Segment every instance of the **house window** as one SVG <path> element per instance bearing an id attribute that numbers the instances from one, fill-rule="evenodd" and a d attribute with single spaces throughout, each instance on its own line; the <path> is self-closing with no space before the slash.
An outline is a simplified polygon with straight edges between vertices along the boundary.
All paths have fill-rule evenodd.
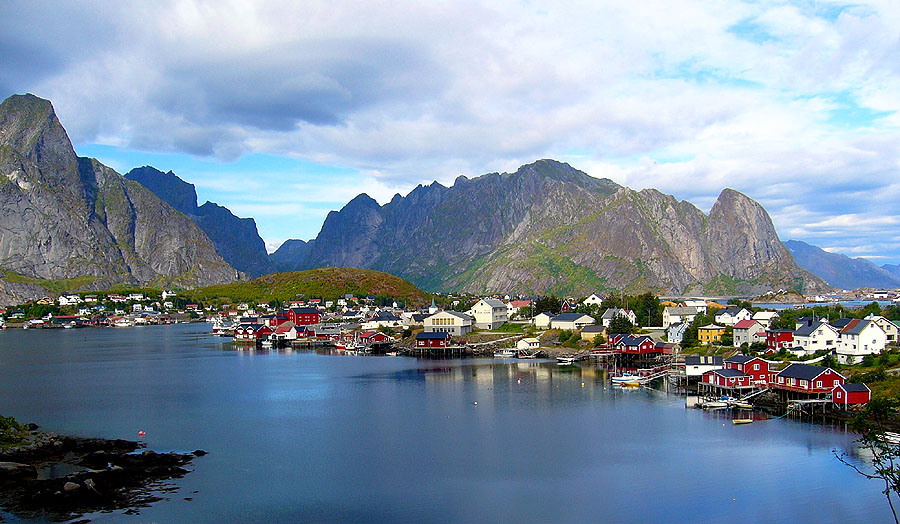
<path id="1" fill-rule="evenodd" d="M 822 381 L 820 380 L 818 381 L 816 381 L 816 387 L 818 388 L 822 388 Z"/>
<path id="2" fill-rule="evenodd" d="M 840 399 L 841 397 L 842 399 L 842 393 L 839 389 L 836 393 L 836 398 Z"/>
<path id="3" fill-rule="evenodd" d="M 805 388 L 807 385 L 807 381 L 805 380 L 800 380 L 800 386 Z"/>
<path id="4" fill-rule="evenodd" d="M 754 364 L 754 365 L 753 369 L 758 371 L 760 369 L 760 365 L 758 364 Z"/>
<path id="5" fill-rule="evenodd" d="M 838 386 L 840 383 L 840 381 L 836 379 L 833 382 L 833 386 Z"/>

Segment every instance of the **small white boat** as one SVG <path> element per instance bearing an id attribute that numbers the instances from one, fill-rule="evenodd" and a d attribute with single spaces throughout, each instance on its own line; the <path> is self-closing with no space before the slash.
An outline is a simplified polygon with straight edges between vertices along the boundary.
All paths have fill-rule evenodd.
<path id="1" fill-rule="evenodd" d="M 499 349 L 494 352 L 493 355 L 494 358 L 515 358 L 517 355 L 517 350 L 514 348 L 505 348 L 503 349 Z"/>
<path id="2" fill-rule="evenodd" d="M 734 426 L 735 425 L 746 424 L 754 422 L 752 418 L 742 418 L 740 419 L 733 419 L 732 421 Z"/>
<path id="3" fill-rule="evenodd" d="M 572 356 L 559 356 L 556 358 L 558 366 L 559 365 L 574 365 L 576 361 L 576 357 Z"/>
<path id="4" fill-rule="evenodd" d="M 639 383 L 643 382 L 644 378 L 638 375 L 634 375 L 630 373 L 623 373 L 623 374 L 611 377 L 611 381 L 614 383 L 630 383 L 635 382 Z"/>

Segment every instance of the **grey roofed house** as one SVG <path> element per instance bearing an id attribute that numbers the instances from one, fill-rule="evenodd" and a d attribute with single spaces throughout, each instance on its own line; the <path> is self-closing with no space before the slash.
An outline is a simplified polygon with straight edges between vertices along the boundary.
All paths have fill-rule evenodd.
<path id="1" fill-rule="evenodd" d="M 580 313 L 563 313 L 555 316 L 552 320 L 555 321 L 569 322 L 574 321 L 588 315 Z"/>
<path id="2" fill-rule="evenodd" d="M 797 318 L 795 324 L 798 326 L 810 326 L 816 323 L 816 318 L 812 317 L 805 316 Z"/>
<path id="3" fill-rule="evenodd" d="M 819 321 L 808 324 L 805 323 L 799 328 L 794 331 L 794 336 L 809 336 L 819 328 L 825 322 Z"/>
<path id="4" fill-rule="evenodd" d="M 493 308 L 505 308 L 507 307 L 505 303 L 500 300 L 493 298 L 484 298 L 483 301 L 487 304 Z"/>
<path id="5" fill-rule="evenodd" d="M 813 365 L 793 363 L 777 374 L 779 376 L 804 380 L 811 380 L 830 369 L 826 367 Z M 844 376 L 832 370 L 835 373 L 842 377 Z"/>
<path id="6" fill-rule="evenodd" d="M 710 365 L 719 366 L 723 366 L 723 357 L 719 356 L 685 356 L 685 365 L 688 366 Z"/>
<path id="7" fill-rule="evenodd" d="M 586 326 L 582 329 L 582 333 L 602 333 L 604 332 L 606 328 L 601 325 L 588 325 L 590 326 Z"/>
<path id="8" fill-rule="evenodd" d="M 694 306 L 671 306 L 666 308 L 669 312 L 670 315 L 684 316 L 689 315 L 694 315 L 698 314 L 698 308 Z"/>
<path id="9" fill-rule="evenodd" d="M 867 385 L 859 383 L 845 383 L 841 385 L 843 389 L 848 392 L 870 392 L 871 390 Z"/>
<path id="10" fill-rule="evenodd" d="M 603 319 L 605 319 L 610 320 L 614 318 L 616 314 L 619 310 L 619 308 L 610 308 L 605 311 L 601 317 Z"/>
<path id="11" fill-rule="evenodd" d="M 850 323 L 846 326 L 844 330 L 841 330 L 841 334 L 858 335 L 869 325 L 871 321 L 864 320 L 860 320 L 854 324 Z"/>

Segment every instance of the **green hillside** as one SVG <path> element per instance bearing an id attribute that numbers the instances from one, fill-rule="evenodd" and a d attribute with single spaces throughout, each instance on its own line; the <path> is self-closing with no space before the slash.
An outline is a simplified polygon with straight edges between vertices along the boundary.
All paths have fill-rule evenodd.
<path id="1" fill-rule="evenodd" d="M 324 267 L 303 271 L 269 274 L 249 281 L 205 287 L 189 291 L 184 293 L 193 299 L 208 303 L 250 302 L 255 303 L 276 300 L 284 302 L 303 296 L 309 298 L 337 299 L 347 294 L 358 296 L 375 296 L 390 297 L 414 306 L 424 304 L 431 299 L 422 291 L 406 280 L 380 271 L 352 268 Z"/>

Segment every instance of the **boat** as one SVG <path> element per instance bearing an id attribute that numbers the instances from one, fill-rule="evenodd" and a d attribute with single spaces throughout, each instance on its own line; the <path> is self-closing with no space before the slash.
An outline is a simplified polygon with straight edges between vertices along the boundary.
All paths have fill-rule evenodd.
<path id="1" fill-rule="evenodd" d="M 733 419 L 732 422 L 734 425 L 747 424 L 752 423 L 754 419 L 750 418 L 742 418 L 738 419 Z"/>
<path id="2" fill-rule="evenodd" d="M 493 355 L 494 358 L 515 358 L 517 355 L 517 350 L 514 348 L 502 348 L 504 349 L 499 349 L 494 352 Z"/>
<path id="3" fill-rule="evenodd" d="M 574 365 L 577 357 L 571 356 L 560 355 L 562 356 L 557 356 L 556 360 L 558 365 Z"/>
<path id="4" fill-rule="evenodd" d="M 644 381 L 643 377 L 626 372 L 621 375 L 611 377 L 611 381 L 614 383 L 627 383 L 636 382 L 639 384 Z"/>
<path id="5" fill-rule="evenodd" d="M 641 386 L 641 383 L 637 381 L 631 381 L 629 382 L 618 382 L 614 383 L 614 386 L 627 387 L 637 387 Z"/>

